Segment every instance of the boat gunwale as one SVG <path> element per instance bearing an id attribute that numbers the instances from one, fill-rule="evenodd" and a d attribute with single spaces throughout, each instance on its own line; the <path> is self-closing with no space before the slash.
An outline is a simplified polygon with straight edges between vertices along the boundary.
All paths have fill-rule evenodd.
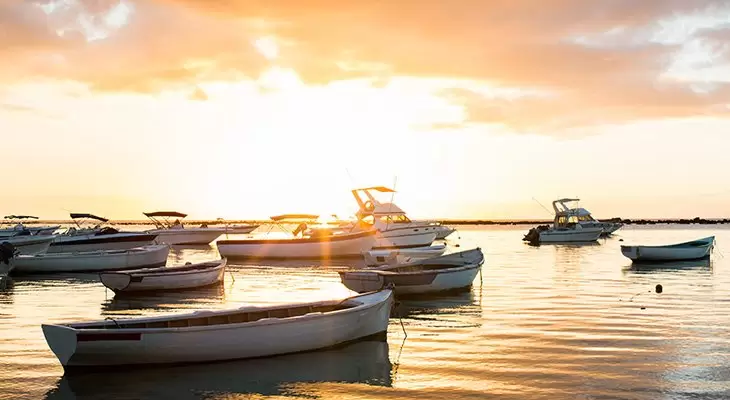
<path id="1" fill-rule="evenodd" d="M 221 260 L 204 262 L 187 265 L 181 265 L 169 267 L 143 268 L 131 270 L 107 271 L 100 272 L 99 275 L 127 275 L 131 277 L 135 276 L 150 277 L 167 276 L 184 275 L 194 273 L 201 273 L 212 272 L 221 268 L 225 268 L 227 264 L 227 260 L 225 258 Z M 151 270 L 150 272 L 146 272 L 145 270 Z M 169 269 L 169 271 L 165 271 L 165 269 Z M 196 267 L 203 267 L 201 268 L 194 268 Z"/>
<path id="2" fill-rule="evenodd" d="M 340 300 L 335 300 L 307 303 L 283 305 L 279 307 L 261 308 L 257 307 L 249 308 L 243 308 L 226 312 L 210 311 L 199 311 L 195 313 L 182 314 L 174 317 L 155 317 L 121 320 L 95 321 L 65 324 L 42 324 L 42 326 L 70 329 L 77 335 L 82 334 L 100 334 L 131 333 L 150 334 L 179 333 L 218 330 L 239 329 L 244 328 L 300 322 L 305 319 L 324 318 L 329 318 L 362 311 L 381 306 L 385 302 L 393 298 L 393 290 L 386 289 L 382 290 L 370 292 Z M 277 317 L 265 317 L 254 321 L 231 323 L 223 323 L 193 326 L 154 328 L 130 328 L 116 327 L 115 324 L 135 323 L 133 324 L 175 321 L 192 319 L 228 316 L 234 314 L 257 312 L 265 312 L 290 308 L 297 308 L 301 307 L 341 305 L 353 300 L 358 303 L 352 307 L 326 312 L 313 312 L 301 315 L 281 318 Z M 378 294 L 385 290 L 391 291 L 384 301 L 362 302 L 357 302 L 357 298 Z M 98 327 L 86 328 L 81 325 L 101 324 L 105 327 Z"/>
<path id="3" fill-rule="evenodd" d="M 650 249 L 699 249 L 714 246 L 715 242 L 715 236 L 711 236 L 709 237 L 703 238 L 691 241 L 669 245 L 621 245 L 622 252 L 625 249 L 643 248 Z"/>
<path id="4" fill-rule="evenodd" d="M 40 258 L 44 259 L 65 258 L 96 258 L 104 256 L 139 255 L 159 252 L 170 246 L 159 244 L 155 244 L 127 249 L 103 250 L 80 251 L 68 252 L 47 253 L 28 255 L 23 255 L 17 256 L 27 259 L 33 258 L 34 259 Z"/>
<path id="5" fill-rule="evenodd" d="M 223 240 L 216 241 L 217 246 L 226 245 L 254 245 L 277 244 L 302 244 L 325 243 L 338 242 L 363 238 L 376 235 L 377 230 L 369 230 L 363 232 L 342 234 L 338 235 L 320 236 L 300 238 L 278 239 L 245 239 Z"/>
<path id="6" fill-rule="evenodd" d="M 483 262 L 479 263 L 471 263 L 464 265 L 456 266 L 453 268 L 445 268 L 429 270 L 411 271 L 402 272 L 383 269 L 362 270 L 344 271 L 339 271 L 339 273 L 342 277 L 346 277 L 349 274 L 358 273 L 356 274 L 369 273 L 386 276 L 393 276 L 397 275 L 401 276 L 406 275 L 439 274 L 461 272 L 473 269 L 477 269 L 483 266 Z M 416 265 L 404 265 L 398 267 L 407 267 L 414 266 Z"/>

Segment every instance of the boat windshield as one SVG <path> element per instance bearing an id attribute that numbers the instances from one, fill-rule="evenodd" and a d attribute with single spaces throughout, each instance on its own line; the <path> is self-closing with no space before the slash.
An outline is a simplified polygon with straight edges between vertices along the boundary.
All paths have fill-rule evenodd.
<path id="1" fill-rule="evenodd" d="M 412 222 L 411 221 L 406 215 L 402 214 L 400 215 L 395 215 L 381 216 L 380 219 L 381 222 L 389 224 L 408 223 Z"/>

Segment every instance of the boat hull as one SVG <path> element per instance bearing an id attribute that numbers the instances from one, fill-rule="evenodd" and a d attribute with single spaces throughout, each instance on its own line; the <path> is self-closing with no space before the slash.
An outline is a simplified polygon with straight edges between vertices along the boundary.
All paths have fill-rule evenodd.
<path id="1" fill-rule="evenodd" d="M 226 232 L 226 228 L 186 228 L 182 229 L 158 229 L 147 231 L 157 235 L 157 242 L 170 245 L 204 245 L 209 244 Z"/>
<path id="2" fill-rule="evenodd" d="M 603 233 L 603 229 L 601 228 L 564 229 L 556 229 L 552 228 L 546 231 L 540 232 L 539 237 L 540 243 L 585 243 L 597 241 Z"/>
<path id="3" fill-rule="evenodd" d="M 132 269 L 165 265 L 169 252 L 169 247 L 165 245 L 152 245 L 145 247 L 127 250 L 115 250 L 86 252 L 31 255 L 23 255 L 15 257 L 15 273 L 47 273 L 70 272 L 91 272 L 113 270 Z"/>
<path id="4" fill-rule="evenodd" d="M 386 290 L 354 298 L 363 304 L 353 308 L 326 313 L 312 313 L 290 318 L 265 318 L 252 322 L 166 328 L 113 329 L 95 329 L 83 328 L 84 324 L 64 325 L 42 325 L 44 335 L 49 346 L 65 368 L 146 364 L 191 363 L 262 357 L 316 350 L 369 337 L 386 332 L 392 303 L 392 291 Z M 217 317 L 222 312 L 198 312 L 189 316 L 197 319 Z M 134 320 L 139 321 L 165 319 L 160 317 Z"/>
<path id="5" fill-rule="evenodd" d="M 681 244 L 668 246 L 621 246 L 622 254 L 633 261 L 644 262 L 656 262 L 679 261 L 695 260 L 708 258 L 714 247 L 714 237 L 699 240 L 700 244 L 695 246 L 690 246 Z"/>
<path id="6" fill-rule="evenodd" d="M 349 257 L 361 257 L 363 252 L 371 250 L 376 240 L 374 230 L 355 234 L 325 236 L 300 239 L 222 240 L 217 242 L 218 250 L 222 257 L 233 258 L 257 258 L 280 259 L 325 259 Z"/>
<path id="7" fill-rule="evenodd" d="M 389 265 L 406 262 L 415 259 L 434 257 L 442 255 L 446 250 L 446 245 L 441 244 L 427 247 L 423 247 L 408 249 L 386 250 L 373 250 L 363 253 L 363 257 L 367 266 Z"/>
<path id="8" fill-rule="evenodd" d="M 437 235 L 435 240 L 444 240 L 450 235 L 456 231 L 456 229 L 441 225 L 437 225 L 435 226 Z"/>
<path id="9" fill-rule="evenodd" d="M 117 293 L 125 293 L 149 291 L 179 290 L 195 288 L 213 285 L 222 282 L 224 278 L 226 263 L 226 259 L 216 262 L 195 264 L 187 266 L 170 267 L 122 272 L 107 272 L 98 274 L 103 285 Z"/>
<path id="10" fill-rule="evenodd" d="M 257 225 L 230 225 L 225 228 L 225 233 L 228 234 L 248 234 L 255 230 L 259 226 Z"/>
<path id="11" fill-rule="evenodd" d="M 55 237 L 53 236 L 17 236 L 8 238 L 0 239 L 0 242 L 7 242 L 15 246 L 19 253 L 23 255 L 30 255 L 46 253 L 47 252 Z"/>
<path id="12" fill-rule="evenodd" d="M 436 240 L 437 233 L 430 229 L 426 232 L 421 228 L 398 228 L 393 230 L 379 231 L 373 250 L 385 250 L 404 249 L 426 247 L 430 246 L 434 240 Z"/>
<path id="13" fill-rule="evenodd" d="M 414 273 L 396 274 L 387 274 L 383 272 L 369 271 L 347 272 L 340 272 L 341 282 L 349 289 L 359 293 L 377 290 L 392 284 L 393 289 L 397 295 L 423 294 L 443 292 L 469 288 L 472 284 L 482 265 L 471 265 L 467 267 Z"/>
<path id="14" fill-rule="evenodd" d="M 126 250 L 150 245 L 154 243 L 156 235 L 152 234 L 128 233 L 117 233 L 119 234 L 101 235 L 93 235 L 95 234 L 84 235 L 58 236 L 51 244 L 47 253 L 60 253 L 81 252 L 115 250 Z"/>

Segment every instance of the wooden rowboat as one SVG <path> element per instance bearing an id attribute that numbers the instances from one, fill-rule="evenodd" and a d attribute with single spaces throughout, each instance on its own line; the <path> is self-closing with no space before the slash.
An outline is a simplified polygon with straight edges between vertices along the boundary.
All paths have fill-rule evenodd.
<path id="1" fill-rule="evenodd" d="M 484 257 L 480 248 L 433 258 L 406 263 L 366 270 L 339 272 L 341 281 L 349 289 L 358 292 L 366 292 L 378 289 L 393 284 L 396 294 L 419 294 L 443 292 L 467 288 L 471 286 L 484 261 Z"/>
<path id="2" fill-rule="evenodd" d="M 217 261 L 169 267 L 152 268 L 123 271 L 104 272 L 99 274 L 101 282 L 116 293 L 124 293 L 146 291 L 176 290 L 202 287 L 220 283 L 224 278 L 226 259 L 222 259 Z"/>
<path id="3" fill-rule="evenodd" d="M 269 356 L 322 349 L 377 335 L 387 332 L 393 294 L 390 289 L 380 291 L 339 300 L 260 307 L 244 307 L 239 309 L 218 311 L 200 311 L 190 314 L 66 324 L 62 325 L 44 324 L 42 329 L 49 346 L 66 370 L 87 367 L 204 362 Z"/>
<path id="4" fill-rule="evenodd" d="M 695 260 L 709 257 L 710 253 L 714 247 L 716 237 L 712 236 L 696 240 L 677 244 L 661 246 L 621 246 L 622 255 L 634 261 L 660 262 L 669 261 Z"/>

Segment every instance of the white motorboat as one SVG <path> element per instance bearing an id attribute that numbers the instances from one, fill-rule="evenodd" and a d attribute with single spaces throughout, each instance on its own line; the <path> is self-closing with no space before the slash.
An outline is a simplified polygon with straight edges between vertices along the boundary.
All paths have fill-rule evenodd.
<path id="1" fill-rule="evenodd" d="M 52 253 L 32 255 L 20 255 L 15 258 L 15 273 L 47 273 L 70 272 L 91 272 L 165 266 L 169 251 L 169 245 L 150 245 L 126 250 L 101 250 L 84 252 L 62 253 Z"/>
<path id="2" fill-rule="evenodd" d="M 254 231 L 254 230 L 260 226 L 258 225 L 233 224 L 235 225 L 225 225 L 225 234 L 248 234 Z"/>
<path id="3" fill-rule="evenodd" d="M 110 220 L 93 214 L 83 213 L 71 213 L 70 216 L 76 226 L 68 229 L 60 235 L 59 234 L 51 244 L 48 253 L 58 253 L 81 252 L 104 250 L 125 250 L 153 244 L 157 235 L 144 232 L 122 232 L 111 226 L 103 226 Z M 89 221 L 97 221 L 92 227 Z"/>
<path id="4" fill-rule="evenodd" d="M 594 219 L 589 211 L 584 208 L 571 206 L 571 203 L 575 203 L 580 202 L 580 199 L 563 198 L 553 202 L 553 206 L 557 220 L 562 224 L 573 223 L 579 224 L 582 228 L 593 228 L 600 227 L 603 231 L 603 235 L 610 235 L 622 227 L 623 223 L 607 221 L 601 221 Z"/>
<path id="5" fill-rule="evenodd" d="M 423 294 L 457 290 L 469 288 L 483 265 L 484 257 L 480 248 L 433 258 L 394 265 L 365 270 L 339 272 L 342 283 L 349 289 L 358 292 L 367 292 L 391 285 L 396 294 Z"/>
<path id="6" fill-rule="evenodd" d="M 26 215 L 9 215 L 4 217 L 7 222 L 4 224 L 9 227 L 0 229 L 0 239 L 7 237 L 14 236 L 20 232 L 27 232 L 32 235 L 50 235 L 60 228 L 60 225 L 46 226 L 27 226 L 22 222 L 29 220 L 37 220 L 39 217 Z"/>
<path id="7" fill-rule="evenodd" d="M 565 202 L 574 201 L 574 199 L 561 199 L 553 201 L 553 207 L 555 211 L 555 218 L 552 226 L 546 225 L 542 225 L 532 229 L 524 236 L 523 240 L 531 244 L 552 243 L 587 243 L 597 241 L 601 236 L 605 234 L 604 226 L 586 222 L 587 221 L 580 221 L 578 215 L 569 214 L 563 209 Z"/>
<path id="8" fill-rule="evenodd" d="M 144 213 L 152 222 L 157 228 L 148 231 L 149 233 L 156 234 L 158 242 L 173 245 L 204 245 L 209 244 L 226 232 L 226 227 L 209 227 L 205 226 L 197 227 L 185 227 L 181 221 L 188 215 L 175 211 L 159 211 Z M 176 221 L 169 221 L 174 217 Z"/>
<path id="9" fill-rule="evenodd" d="M 621 251 L 624 256 L 634 261 L 643 262 L 657 262 L 678 261 L 695 260 L 708 258 L 715 245 L 715 237 L 713 236 L 692 241 L 672 245 L 654 246 L 621 246 Z"/>
<path id="10" fill-rule="evenodd" d="M 272 217 L 271 229 L 277 226 L 285 238 L 276 238 L 270 231 L 263 237 L 256 237 L 238 240 L 220 240 L 216 243 L 221 256 L 231 258 L 258 258 L 281 259 L 325 259 L 349 257 L 361 257 L 363 252 L 371 250 L 376 240 L 375 236 L 377 232 L 373 230 L 351 233 L 337 233 L 327 232 L 326 234 L 306 235 L 308 229 L 306 221 L 311 221 L 310 215 L 296 214 L 289 214 Z M 287 224 L 295 224 L 297 228 L 292 231 L 286 229 Z"/>
<path id="11" fill-rule="evenodd" d="M 212 311 L 200 311 L 189 314 L 57 325 L 43 324 L 42 329 L 48 345 L 65 369 L 124 365 L 205 362 L 270 356 L 316 350 L 387 333 L 393 294 L 390 289 L 377 292 L 338 300 L 259 307 L 244 307 L 232 310 Z"/>
<path id="12" fill-rule="evenodd" d="M 387 193 L 394 194 L 395 190 L 384 187 L 370 187 L 368 188 L 355 189 L 351 191 L 359 207 L 356 215 L 358 219 L 357 226 L 363 226 L 367 229 L 374 228 L 380 232 L 377 242 L 373 249 L 399 249 L 427 247 L 440 236 L 444 237 L 454 231 L 450 228 L 439 224 L 433 224 L 429 222 L 417 222 L 411 221 L 403 210 L 392 202 L 381 202 L 377 200 L 374 193 Z"/>
<path id="13" fill-rule="evenodd" d="M 18 250 L 19 254 L 29 255 L 46 253 L 57 236 L 49 236 L 45 235 L 41 236 L 33 235 L 18 235 L 0 239 L 0 242 L 7 242 L 13 245 Z"/>
<path id="14" fill-rule="evenodd" d="M 123 293 L 149 291 L 176 290 L 196 288 L 217 284 L 223 281 L 227 259 L 222 260 L 168 267 L 152 268 L 124 271 L 116 271 L 99 273 L 102 284 L 116 293 Z"/>
<path id="15" fill-rule="evenodd" d="M 404 263 L 419 259 L 429 258 L 441 256 L 446 250 L 447 247 L 444 243 L 427 247 L 407 249 L 385 250 L 373 250 L 363 253 L 363 257 L 367 266 L 371 267 L 385 265 L 392 265 Z"/>

